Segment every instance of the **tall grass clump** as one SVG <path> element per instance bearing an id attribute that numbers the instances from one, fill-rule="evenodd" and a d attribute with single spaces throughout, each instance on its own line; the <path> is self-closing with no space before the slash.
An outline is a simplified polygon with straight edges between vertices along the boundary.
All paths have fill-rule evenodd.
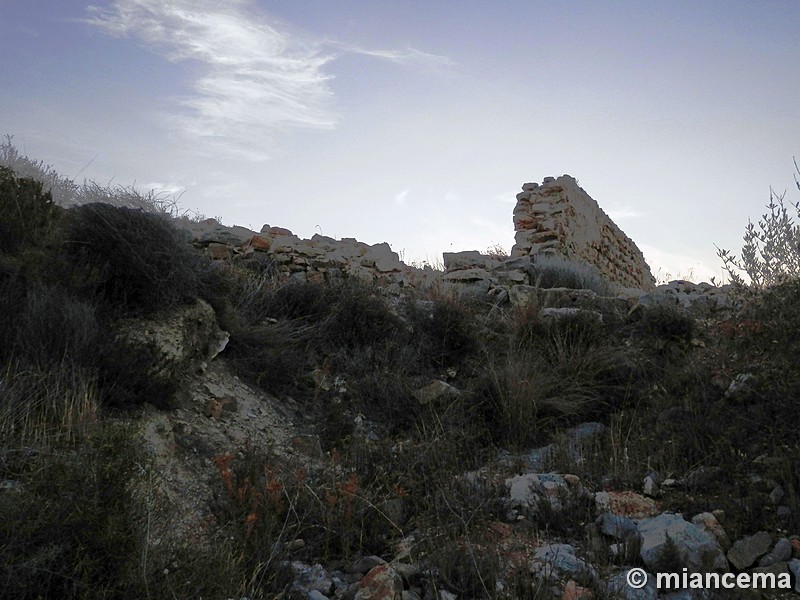
<path id="1" fill-rule="evenodd" d="M 470 301 L 463 298 L 444 296 L 434 296 L 433 299 L 416 302 L 410 309 L 410 320 L 414 334 L 418 339 L 421 360 L 427 367 L 459 367 L 473 355 L 479 347 L 481 336 L 481 314 L 485 308 L 477 302 Z"/>
<path id="2" fill-rule="evenodd" d="M 534 310 L 519 309 L 509 317 L 511 321 L 507 347 L 503 349 L 484 347 L 484 359 L 482 369 L 482 394 L 488 399 L 486 420 L 498 443 L 520 447 L 544 441 L 547 432 L 554 427 L 592 418 L 602 418 L 611 411 L 628 403 L 636 388 L 634 384 L 643 375 L 641 365 L 609 331 L 607 327 L 593 313 L 544 319 Z"/>
<path id="3" fill-rule="evenodd" d="M 3 362 L 5 373 L 1 376 L 3 401 L 0 407 L 0 436 L 6 444 L 29 443 L 47 445 L 52 441 L 77 437 L 81 429 L 96 420 L 99 407 L 96 372 L 97 344 L 100 337 L 99 325 L 94 312 L 94 307 L 66 294 L 62 289 L 33 285 L 25 294 L 18 297 L 19 309 L 15 315 L 13 325 L 4 327 L 7 333 Z"/>
<path id="4" fill-rule="evenodd" d="M 534 259 L 531 266 L 532 273 L 531 280 L 537 288 L 556 288 L 585 289 L 592 290 L 600 296 L 607 296 L 611 294 L 612 288 L 610 282 L 606 279 L 593 267 L 587 263 L 571 261 L 558 255 L 537 255 Z"/>
<path id="5" fill-rule="evenodd" d="M 237 299 L 234 310 L 236 316 L 230 324 L 231 340 L 226 351 L 238 369 L 250 379 L 272 392 L 284 391 L 294 384 L 303 373 L 324 364 L 328 370 L 342 371 L 372 369 L 391 357 L 387 356 L 388 349 L 398 347 L 398 339 L 403 333 L 399 318 L 390 311 L 387 301 L 374 285 L 355 280 L 344 280 L 330 285 L 282 281 L 269 272 L 258 274 L 245 272 L 236 274 L 233 294 Z"/>

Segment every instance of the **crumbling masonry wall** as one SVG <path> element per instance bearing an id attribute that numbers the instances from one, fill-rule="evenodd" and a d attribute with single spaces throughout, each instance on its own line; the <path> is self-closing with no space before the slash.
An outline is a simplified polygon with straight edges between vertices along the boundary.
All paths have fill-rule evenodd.
<path id="1" fill-rule="evenodd" d="M 512 257 L 534 256 L 541 254 L 560 254 L 571 260 L 585 262 L 597 268 L 599 272 L 611 281 L 625 287 L 654 290 L 655 280 L 639 248 L 608 216 L 571 176 L 564 175 L 558 178 L 547 177 L 542 184 L 526 183 L 519 194 L 513 216 L 515 231 L 515 243 L 512 249 Z"/>

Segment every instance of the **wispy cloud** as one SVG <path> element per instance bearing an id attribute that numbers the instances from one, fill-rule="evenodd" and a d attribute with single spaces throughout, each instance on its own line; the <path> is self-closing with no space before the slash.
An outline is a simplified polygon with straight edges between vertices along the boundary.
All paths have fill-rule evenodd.
<path id="1" fill-rule="evenodd" d="M 450 58 L 440 55 L 431 54 L 412 48 L 408 48 L 404 50 L 382 50 L 370 49 L 334 42 L 330 42 L 331 46 L 337 47 L 347 53 L 357 54 L 380 59 L 387 60 L 394 63 L 406 66 L 431 68 L 450 67 L 455 65 Z"/>
<path id="2" fill-rule="evenodd" d="M 148 190 L 154 190 L 157 194 L 178 195 L 184 193 L 187 189 L 185 185 L 174 183 L 151 182 L 143 185 L 143 189 Z"/>
<path id="3" fill-rule="evenodd" d="M 115 0 L 107 7 L 89 6 L 86 22 L 111 35 L 137 39 L 146 46 L 161 53 L 171 62 L 198 61 L 204 69 L 203 73 L 193 84 L 194 94 L 179 101 L 187 110 L 174 116 L 174 122 L 183 133 L 193 139 L 201 138 L 212 146 L 221 146 L 232 152 L 255 158 L 265 157 L 275 132 L 299 127 L 304 128 L 329 129 L 335 126 L 337 117 L 328 104 L 332 95 L 323 67 L 334 57 L 313 44 L 298 40 L 270 24 L 265 16 L 249 12 L 247 2 L 236 0 L 223 3 L 205 0 Z"/>
<path id="4" fill-rule="evenodd" d="M 611 208 L 606 211 L 609 217 L 614 221 L 620 221 L 640 218 L 646 215 L 645 213 L 629 206 L 620 206 Z"/>
<path id="5" fill-rule="evenodd" d="M 402 206 L 405 206 L 410 192 L 410 188 L 406 188 L 395 195 L 394 200 L 395 204 Z"/>
<path id="6" fill-rule="evenodd" d="M 220 151 L 251 159 L 269 158 L 277 134 L 297 128 L 333 129 L 339 120 L 332 106 L 333 95 L 325 68 L 332 60 L 345 53 L 356 53 L 408 66 L 439 67 L 451 65 L 450 59 L 410 48 L 405 50 L 371 50 L 330 41 L 303 39 L 288 32 L 254 7 L 252 0 L 113 0 L 108 6 L 89 6 L 84 21 L 109 35 L 134 39 L 173 62 L 190 61 L 201 66 L 200 75 L 192 82 L 193 93 L 176 101 L 182 109 L 169 116 L 170 125 L 189 139 L 203 142 L 200 146 L 210 152 Z"/>
<path id="7" fill-rule="evenodd" d="M 516 196 L 519 190 L 515 189 L 512 189 L 496 195 L 493 197 L 493 201 L 500 202 L 508 204 L 516 204 L 517 201 Z"/>

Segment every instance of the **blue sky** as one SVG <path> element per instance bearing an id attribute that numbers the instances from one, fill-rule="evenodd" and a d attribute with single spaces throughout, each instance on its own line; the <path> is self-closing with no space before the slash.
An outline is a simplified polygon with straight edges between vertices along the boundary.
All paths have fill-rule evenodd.
<path id="1" fill-rule="evenodd" d="M 441 252 L 513 245 L 512 200 L 522 183 L 569 173 L 643 250 L 656 275 L 693 273 L 698 280 L 721 272 L 713 244 L 738 251 L 747 219 L 760 216 L 772 186 L 795 202 L 792 156 L 800 156 L 800 2 L 553 2 L 386 1 L 142 0 L 0 0 L 0 134 L 12 134 L 19 150 L 53 165 L 65 176 L 177 191 L 184 207 L 258 230 L 265 223 L 289 228 L 305 238 L 315 233 L 391 244 L 408 261 L 439 260 Z"/>

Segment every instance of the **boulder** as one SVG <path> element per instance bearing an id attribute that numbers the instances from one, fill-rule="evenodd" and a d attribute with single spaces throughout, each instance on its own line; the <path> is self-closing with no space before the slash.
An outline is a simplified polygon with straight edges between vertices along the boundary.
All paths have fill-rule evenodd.
<path id="1" fill-rule="evenodd" d="M 740 570 L 746 569 L 754 564 L 757 560 L 768 552 L 772 546 L 772 539 L 768 532 L 761 531 L 753 535 L 743 538 L 735 542 L 727 554 L 728 559 L 734 567 Z"/>
<path id="2" fill-rule="evenodd" d="M 458 389 L 443 381 L 439 380 L 435 380 L 427 385 L 412 391 L 411 394 L 420 404 L 425 405 L 443 398 L 458 396 L 460 393 Z"/>
<path id="3" fill-rule="evenodd" d="M 595 494 L 595 501 L 598 511 L 608 511 L 616 515 L 624 516 L 633 519 L 642 519 L 655 516 L 659 513 L 658 506 L 654 500 L 643 496 L 634 492 L 626 491 L 619 492 L 615 491 L 602 491 Z"/>
<path id="4" fill-rule="evenodd" d="M 723 552 L 717 541 L 711 533 L 687 521 L 679 514 L 664 513 L 657 516 L 641 520 L 637 525 L 641 541 L 640 557 L 649 569 L 655 572 L 662 570 L 660 564 L 667 549 L 668 539 L 674 542 L 681 564 L 692 571 L 725 570 L 728 565 Z"/>
<path id="5" fill-rule="evenodd" d="M 776 543 L 770 552 L 761 557 L 759 561 L 759 567 L 767 567 L 776 563 L 788 561 L 792 556 L 792 546 L 790 541 L 785 538 L 780 538 Z"/>
<path id="6" fill-rule="evenodd" d="M 568 544 L 548 544 L 537 549 L 531 562 L 530 567 L 532 573 L 544 579 L 554 580 L 577 579 L 592 582 L 597 581 L 597 572 L 591 564 L 576 556 L 576 549 Z"/>
<path id="7" fill-rule="evenodd" d="M 390 565 L 384 564 L 373 567 L 360 581 L 358 590 L 355 596 L 354 600 L 400 600 L 403 589 L 403 584 L 401 576 Z"/>
<path id="8" fill-rule="evenodd" d="M 635 588 L 630 585 L 628 580 L 630 569 L 625 570 L 611 577 L 607 584 L 606 589 L 608 597 L 615 600 L 658 600 L 658 590 L 656 586 L 656 578 L 651 574 L 646 574 L 647 578 L 646 584 L 640 588 Z"/>
<path id="9" fill-rule="evenodd" d="M 206 362 L 211 360 L 224 350 L 229 339 L 229 334 L 219 328 L 214 310 L 207 302 L 199 299 L 191 304 L 143 319 L 123 319 L 114 326 L 118 346 L 145 349 L 152 358 L 152 369 L 150 374 L 153 378 L 168 381 L 178 380 L 201 367 Z"/>

